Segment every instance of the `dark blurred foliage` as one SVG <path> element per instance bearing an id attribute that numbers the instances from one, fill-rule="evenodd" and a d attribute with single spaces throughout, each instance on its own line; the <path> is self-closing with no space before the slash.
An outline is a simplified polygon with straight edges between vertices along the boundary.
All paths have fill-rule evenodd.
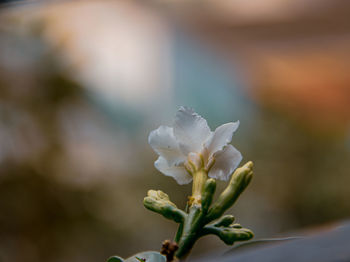
<path id="1" fill-rule="evenodd" d="M 31 66 L 29 73 L 25 70 L 17 72 L 9 72 L 1 69 L 1 123 L 2 129 L 9 129 L 12 141 L 19 144 L 12 145 L 13 153 L 2 159 L 1 163 L 0 192 L 0 210 L 2 210 L 0 217 L 1 255 L 1 261 L 21 261 L 25 255 L 27 261 L 58 261 L 63 259 L 57 254 L 66 253 L 71 253 L 73 262 L 79 260 L 79 253 L 75 253 L 74 246 L 66 245 L 68 238 L 70 242 L 78 241 L 80 246 L 93 247 L 96 253 L 103 247 L 98 247 L 96 240 L 110 237 L 112 230 L 96 220 L 87 206 L 88 200 L 98 198 L 97 190 L 79 190 L 53 180 L 52 174 L 56 167 L 55 160 L 65 153 L 62 143 L 62 137 L 58 115 L 62 107 L 78 103 L 84 100 L 80 87 L 69 79 L 58 69 L 52 56 L 44 52 L 39 58 L 40 62 Z M 42 144 L 44 148 L 36 149 L 36 143 Z M 17 157 L 23 153 L 25 158 Z"/>
<path id="2" fill-rule="evenodd" d="M 78 83 L 70 79 L 55 56 L 39 39 L 36 30 L 20 37 L 17 32 L 1 31 L 3 50 L 13 52 L 20 57 L 19 64 L 12 68 L 10 64 L 2 64 L 0 71 L 1 86 L 0 105 L 1 148 L 0 205 L 0 261 L 102 261 L 116 252 L 126 256 L 137 249 L 139 245 L 129 244 L 141 237 L 139 246 L 154 247 L 174 229 L 151 241 L 143 237 L 145 233 L 143 228 L 149 226 L 139 214 L 146 213 L 142 206 L 142 198 L 153 183 L 148 182 L 137 176 L 126 177 L 122 179 L 113 170 L 109 171 L 115 178 L 87 184 L 71 181 L 72 177 L 61 180 L 62 173 L 75 164 L 70 162 L 69 147 L 62 117 L 69 118 L 82 111 L 84 115 L 97 115 L 101 119 L 92 123 L 99 126 L 99 121 L 108 122 L 102 111 L 95 108 L 87 94 Z M 80 170 L 71 171 L 68 176 L 86 171 L 90 168 L 82 166 Z M 140 223 L 139 227 L 132 228 L 129 223 Z M 106 176 L 106 169 L 101 171 L 101 177 Z M 135 212 L 129 209 L 130 202 L 134 206 Z M 78 135 L 84 135 L 80 131 L 74 130 Z M 136 192 L 127 197 L 129 191 Z M 145 188 L 140 189 L 140 182 Z M 153 166 L 151 160 L 148 166 Z M 19 57 L 12 57 L 13 61 Z"/>

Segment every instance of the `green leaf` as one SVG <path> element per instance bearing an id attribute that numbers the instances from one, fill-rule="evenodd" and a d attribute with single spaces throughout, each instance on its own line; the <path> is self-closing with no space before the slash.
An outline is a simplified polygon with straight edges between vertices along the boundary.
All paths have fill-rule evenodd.
<path id="1" fill-rule="evenodd" d="M 141 252 L 134 255 L 130 257 L 125 260 L 123 258 L 116 256 L 111 257 L 106 261 L 109 262 L 137 262 L 141 261 L 150 262 L 166 262 L 166 258 L 158 252 L 154 251 L 144 251 L 146 252 Z"/>
<path id="2" fill-rule="evenodd" d="M 249 248 L 257 248 L 265 245 L 282 243 L 283 242 L 294 240 L 303 239 L 303 237 L 297 236 L 292 236 L 294 237 L 275 238 L 258 239 L 258 240 L 249 241 L 240 244 L 226 252 L 225 254 L 230 254 L 234 252 Z"/>
<path id="3" fill-rule="evenodd" d="M 165 256 L 161 255 L 159 252 L 153 251 L 144 251 L 146 252 L 141 252 L 134 255 L 125 260 L 125 262 L 138 262 L 145 259 L 145 262 L 165 262 L 166 260 Z"/>
<path id="4" fill-rule="evenodd" d="M 123 262 L 125 261 L 121 258 L 117 256 L 112 256 L 114 257 L 110 257 L 107 261 L 108 262 Z"/>

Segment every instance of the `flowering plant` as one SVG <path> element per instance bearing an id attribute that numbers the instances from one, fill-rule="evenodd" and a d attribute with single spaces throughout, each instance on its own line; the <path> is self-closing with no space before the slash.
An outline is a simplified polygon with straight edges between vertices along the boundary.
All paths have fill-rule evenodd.
<path id="1" fill-rule="evenodd" d="M 230 215 L 223 215 L 226 210 L 232 206 L 248 185 L 253 175 L 252 169 L 253 163 L 249 162 L 241 167 L 237 168 L 242 159 L 241 153 L 230 144 L 233 134 L 238 129 L 239 121 L 224 124 L 218 127 L 215 131 L 211 131 L 206 120 L 189 108 L 180 107 L 176 115 L 173 127 L 161 126 L 149 134 L 149 143 L 153 149 L 159 156 L 155 163 L 155 167 L 164 175 L 172 177 L 180 184 L 186 184 L 192 182 L 192 194 L 189 198 L 185 210 L 178 209 L 175 204 L 171 202 L 168 195 L 161 191 L 149 190 L 144 200 L 144 206 L 148 209 L 162 215 L 166 218 L 180 224 L 174 241 L 164 241 L 161 253 L 166 256 L 167 261 L 186 258 L 195 243 L 200 237 L 210 234 L 216 235 L 227 244 L 231 245 L 237 241 L 250 240 L 253 236 L 252 231 L 234 223 L 234 217 Z M 226 188 L 213 203 L 214 194 L 216 189 L 216 180 L 230 180 Z M 164 261 L 165 257 L 152 253 L 151 261 Z M 139 260 L 146 259 L 147 252 L 133 257 Z M 123 260 L 118 257 L 113 257 L 108 262 Z"/>

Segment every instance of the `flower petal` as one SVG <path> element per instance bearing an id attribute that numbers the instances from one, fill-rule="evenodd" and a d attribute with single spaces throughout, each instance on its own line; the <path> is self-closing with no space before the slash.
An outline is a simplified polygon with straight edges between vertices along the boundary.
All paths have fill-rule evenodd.
<path id="1" fill-rule="evenodd" d="M 151 146 L 156 153 L 164 158 L 167 162 L 169 166 L 178 163 L 185 161 L 185 156 L 181 152 L 178 144 L 174 135 L 173 128 L 165 126 L 161 126 L 157 129 L 152 131 L 148 137 L 148 141 Z"/>
<path id="2" fill-rule="evenodd" d="M 237 122 L 233 122 L 227 123 L 222 125 L 217 128 L 216 129 L 206 143 L 205 147 L 207 148 L 209 155 L 210 156 L 214 154 L 216 152 L 222 150 L 225 146 L 231 142 L 233 134 L 237 129 L 239 125 L 239 121 L 235 121 Z"/>
<path id="3" fill-rule="evenodd" d="M 167 176 L 173 177 L 177 182 L 177 183 L 181 185 L 190 183 L 192 180 L 192 176 L 188 174 L 183 165 L 179 166 L 169 166 L 167 162 L 164 158 L 160 156 L 155 162 L 154 164 L 157 169 L 162 173 Z"/>
<path id="4" fill-rule="evenodd" d="M 190 108 L 184 107 L 180 107 L 177 113 L 175 118 L 174 129 L 174 134 L 176 138 L 179 143 L 180 150 L 186 155 L 191 152 L 200 152 L 204 145 L 204 143 L 208 138 L 210 136 L 211 132 L 206 120 L 196 113 Z"/>
<path id="5" fill-rule="evenodd" d="M 215 162 L 213 166 L 210 170 L 208 176 L 209 174 L 209 177 L 221 180 L 227 181 L 233 172 L 238 166 L 242 159 L 242 156 L 240 152 L 231 145 L 227 145 L 223 150 L 219 151 L 214 154 Z"/>

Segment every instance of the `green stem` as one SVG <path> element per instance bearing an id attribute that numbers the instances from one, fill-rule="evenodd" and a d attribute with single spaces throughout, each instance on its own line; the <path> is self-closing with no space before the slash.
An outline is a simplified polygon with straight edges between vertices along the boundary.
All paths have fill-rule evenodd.
<path id="1" fill-rule="evenodd" d="M 165 217 L 179 223 L 179 227 L 174 240 L 178 245 L 178 249 L 174 255 L 180 259 L 185 259 L 198 239 L 205 235 L 212 234 L 216 235 L 227 244 L 231 245 L 236 241 L 243 241 L 253 238 L 253 233 L 249 229 L 243 228 L 239 225 L 233 224 L 235 218 L 230 215 L 222 216 L 227 209 L 231 207 L 250 182 L 253 174 L 252 170 L 253 162 L 249 162 L 237 169 L 234 173 L 228 185 L 215 202 L 211 206 L 216 188 L 216 183 L 215 179 L 208 178 L 208 174 L 206 170 L 202 168 L 192 173 L 193 177 L 192 195 L 189 198 L 185 212 L 177 208 L 175 204 L 171 202 L 167 194 L 160 191 L 150 190 L 144 200 L 144 206 L 153 211 L 161 214 Z M 211 222 L 217 219 L 215 222 Z"/>
<path id="2" fill-rule="evenodd" d="M 201 207 L 198 205 L 194 205 L 189 209 L 189 213 L 184 222 L 182 235 L 181 236 L 178 242 L 179 248 L 176 253 L 176 257 L 180 259 L 182 259 L 186 257 L 192 248 L 199 236 L 198 234 L 199 230 L 203 225 L 204 219 L 203 213 L 201 211 Z"/>
<path id="3" fill-rule="evenodd" d="M 185 224 L 181 223 L 180 223 L 174 240 L 177 244 L 179 242 L 183 232 L 183 225 Z"/>
<path id="4" fill-rule="evenodd" d="M 182 259 L 186 257 L 189 253 L 199 236 L 200 229 L 204 226 L 206 212 L 203 213 L 202 204 L 202 198 L 203 194 L 206 190 L 206 187 L 210 188 L 210 192 L 214 193 L 215 189 L 215 182 L 213 179 L 208 182 L 208 177 L 207 173 L 203 168 L 193 174 L 192 196 L 190 197 L 189 210 L 188 214 L 184 220 L 184 224 L 180 224 L 175 240 L 178 244 L 179 248 L 176 253 L 176 257 Z M 206 201 L 210 205 L 212 198 L 205 195 Z M 208 207 L 206 207 L 206 211 Z"/>

